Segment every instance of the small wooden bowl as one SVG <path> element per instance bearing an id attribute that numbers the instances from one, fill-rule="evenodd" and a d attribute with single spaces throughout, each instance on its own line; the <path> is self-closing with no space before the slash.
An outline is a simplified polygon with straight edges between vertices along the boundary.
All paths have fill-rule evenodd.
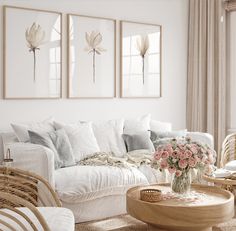
<path id="1" fill-rule="evenodd" d="M 140 196 L 141 200 L 149 202 L 157 202 L 162 200 L 162 195 L 161 190 L 155 189 L 144 189 L 140 191 Z"/>

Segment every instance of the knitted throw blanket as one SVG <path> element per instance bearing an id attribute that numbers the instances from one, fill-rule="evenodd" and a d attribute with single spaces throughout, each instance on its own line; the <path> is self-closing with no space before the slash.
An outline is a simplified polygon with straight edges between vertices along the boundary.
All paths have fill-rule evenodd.
<path id="1" fill-rule="evenodd" d="M 148 150 L 137 150 L 135 151 L 129 152 L 123 155 L 125 156 L 121 157 L 117 157 L 110 153 L 101 152 L 97 153 L 92 156 L 82 160 L 77 164 L 80 165 L 101 166 L 111 166 L 128 168 L 131 167 L 137 167 L 135 168 L 141 167 L 139 166 L 143 164 L 150 165 L 151 163 L 153 158 L 153 154 L 152 153 L 147 151 Z"/>

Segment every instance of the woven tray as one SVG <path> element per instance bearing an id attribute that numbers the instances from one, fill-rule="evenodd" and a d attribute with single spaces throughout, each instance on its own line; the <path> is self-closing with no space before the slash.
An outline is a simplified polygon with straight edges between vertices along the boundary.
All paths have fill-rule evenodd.
<path id="1" fill-rule="evenodd" d="M 140 191 L 140 196 L 141 200 L 149 202 L 157 202 L 162 200 L 162 194 L 160 190 L 156 189 L 144 189 Z"/>

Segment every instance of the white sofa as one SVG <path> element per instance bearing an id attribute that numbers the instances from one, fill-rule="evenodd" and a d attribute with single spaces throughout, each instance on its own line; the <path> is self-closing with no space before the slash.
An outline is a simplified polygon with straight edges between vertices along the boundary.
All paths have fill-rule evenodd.
<path id="1" fill-rule="evenodd" d="M 58 194 L 63 206 L 72 210 L 74 214 L 76 223 L 83 222 L 96 219 L 100 219 L 126 213 L 126 204 L 125 195 L 128 188 L 138 185 L 143 185 L 158 182 L 165 181 L 165 178 L 156 171 L 147 166 L 143 166 L 139 169 L 135 168 L 121 168 L 109 166 L 75 166 L 57 169 L 56 171 L 54 168 L 54 155 L 51 150 L 40 145 L 18 142 L 14 134 L 12 133 L 2 133 L 0 136 L 0 162 L 3 158 L 3 155 L 6 151 L 7 143 L 10 143 L 11 151 L 14 161 L 13 166 L 34 172 L 46 178 L 55 189 Z M 213 148 L 213 138 L 210 134 L 195 132 L 190 132 L 187 134 L 195 140 L 206 143 Z M 160 123 L 163 127 L 167 126 L 170 130 L 170 124 Z"/>

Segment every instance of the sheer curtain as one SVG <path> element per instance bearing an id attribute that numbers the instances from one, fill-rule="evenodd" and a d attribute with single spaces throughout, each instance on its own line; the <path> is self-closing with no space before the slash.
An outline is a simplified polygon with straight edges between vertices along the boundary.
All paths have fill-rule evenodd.
<path id="1" fill-rule="evenodd" d="M 187 92 L 187 126 L 188 130 L 206 132 L 210 133 L 214 136 L 216 149 L 219 153 L 222 142 L 226 134 L 226 67 L 226 34 L 225 1 L 221 0 L 189 0 L 189 35 L 188 58 L 188 69 Z M 218 157 L 217 164 L 221 161 Z"/>

